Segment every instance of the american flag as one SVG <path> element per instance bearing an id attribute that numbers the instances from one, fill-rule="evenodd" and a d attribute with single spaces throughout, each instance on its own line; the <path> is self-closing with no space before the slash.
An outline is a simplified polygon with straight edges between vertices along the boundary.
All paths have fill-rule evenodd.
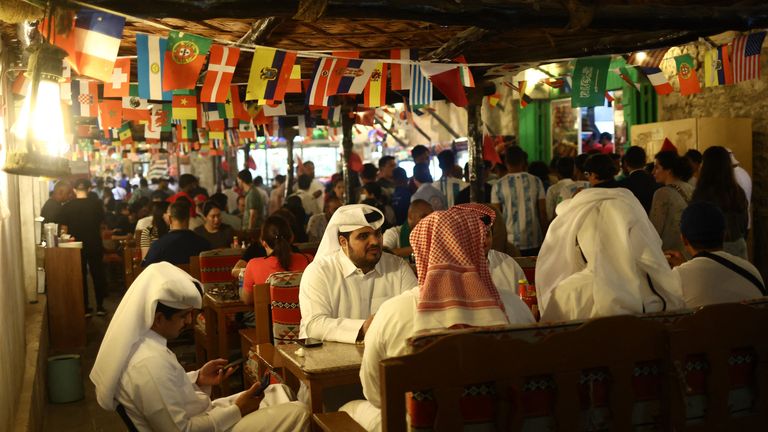
<path id="1" fill-rule="evenodd" d="M 636 52 L 632 53 L 627 61 L 628 64 L 644 67 L 659 67 L 659 66 L 669 48 L 661 48 L 652 50 Z"/>
<path id="2" fill-rule="evenodd" d="M 767 32 L 759 32 L 741 36 L 733 40 L 733 58 L 732 62 L 734 82 L 739 82 L 758 79 L 760 75 L 760 54 L 763 42 Z"/>

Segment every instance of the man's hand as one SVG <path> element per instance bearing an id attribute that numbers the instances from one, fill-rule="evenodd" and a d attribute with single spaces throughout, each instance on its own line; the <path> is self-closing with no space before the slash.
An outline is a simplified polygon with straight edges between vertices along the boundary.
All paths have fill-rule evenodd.
<path id="1" fill-rule="evenodd" d="M 674 250 L 664 251 L 664 253 L 671 268 L 676 267 L 680 265 L 686 261 L 684 256 L 678 251 Z"/>
<path id="2" fill-rule="evenodd" d="M 260 388 L 260 383 L 256 382 L 247 390 L 242 393 L 234 402 L 240 410 L 241 416 L 245 416 L 250 413 L 258 409 L 263 397 L 262 395 L 256 395 L 256 393 Z"/>
<path id="3" fill-rule="evenodd" d="M 357 341 L 361 341 L 364 340 L 365 335 L 367 332 L 375 315 L 376 314 L 372 314 L 366 319 L 361 328 L 358 335 L 357 340 Z"/>
<path id="4" fill-rule="evenodd" d="M 232 367 L 225 371 L 222 368 L 228 364 L 227 360 L 223 359 L 218 359 L 207 362 L 199 371 L 197 381 L 197 386 L 209 386 L 218 385 L 234 373 L 237 367 Z"/>

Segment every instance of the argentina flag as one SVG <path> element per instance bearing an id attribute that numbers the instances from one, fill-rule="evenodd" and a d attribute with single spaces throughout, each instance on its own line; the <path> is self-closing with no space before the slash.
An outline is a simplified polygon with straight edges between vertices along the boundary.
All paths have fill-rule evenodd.
<path id="1" fill-rule="evenodd" d="M 419 64 L 413 64 L 411 67 L 411 78 L 410 99 L 410 103 L 413 107 L 427 105 L 432 102 L 432 84 L 428 77 L 424 75 Z"/>
<path id="2" fill-rule="evenodd" d="M 167 39 L 154 35 L 150 35 L 141 33 L 137 33 L 136 37 L 137 57 L 137 71 L 139 88 L 138 89 L 139 97 L 143 99 L 170 101 L 172 98 L 172 91 L 163 92 L 162 88 L 162 80 L 164 65 L 164 54 L 166 50 L 167 43 Z"/>

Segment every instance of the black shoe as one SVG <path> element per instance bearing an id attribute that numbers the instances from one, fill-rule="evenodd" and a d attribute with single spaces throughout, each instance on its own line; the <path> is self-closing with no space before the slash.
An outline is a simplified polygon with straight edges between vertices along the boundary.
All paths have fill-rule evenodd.
<path id="1" fill-rule="evenodd" d="M 95 315 L 101 317 L 105 316 L 107 312 L 106 311 L 103 307 L 99 307 L 96 312 Z"/>
<path id="2" fill-rule="evenodd" d="M 92 312 L 93 312 L 92 308 L 88 307 L 86 307 L 85 310 L 85 316 L 86 318 L 90 318 L 92 316 Z"/>

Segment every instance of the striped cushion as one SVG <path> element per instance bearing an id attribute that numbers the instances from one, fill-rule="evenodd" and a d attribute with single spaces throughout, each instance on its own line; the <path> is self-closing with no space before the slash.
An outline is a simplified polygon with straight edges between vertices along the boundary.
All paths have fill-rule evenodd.
<path id="1" fill-rule="evenodd" d="M 271 274 L 269 278 L 272 322 L 274 344 L 290 343 L 299 338 L 299 329 L 301 317 L 299 306 L 299 288 L 302 272 L 280 272 Z"/>

